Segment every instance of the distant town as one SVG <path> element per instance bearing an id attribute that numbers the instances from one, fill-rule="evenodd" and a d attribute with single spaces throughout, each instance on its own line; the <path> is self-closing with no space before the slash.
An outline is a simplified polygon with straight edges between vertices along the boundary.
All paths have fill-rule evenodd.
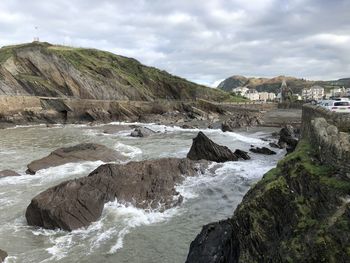
<path id="1" fill-rule="evenodd" d="M 295 93 L 297 94 L 291 93 L 294 99 L 300 101 L 309 101 L 335 98 L 338 97 L 350 97 L 350 88 L 340 87 L 335 87 L 331 89 L 327 89 L 327 90 L 323 87 L 319 85 L 312 85 L 314 86 L 303 88 L 301 94 Z M 288 89 L 288 83 L 284 80 L 281 85 L 280 92 L 276 94 L 272 92 L 258 92 L 256 89 L 245 86 L 235 88 L 231 89 L 234 94 L 239 95 L 248 99 L 252 101 L 260 101 L 264 102 L 273 101 L 277 101 L 279 102 L 283 100 L 281 93 L 282 90 Z"/>

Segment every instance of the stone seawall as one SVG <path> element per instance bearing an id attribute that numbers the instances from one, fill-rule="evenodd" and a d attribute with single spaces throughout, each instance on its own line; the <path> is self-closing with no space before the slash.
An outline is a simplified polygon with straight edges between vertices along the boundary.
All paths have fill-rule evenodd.
<path id="1" fill-rule="evenodd" d="M 340 173 L 345 175 L 350 176 L 350 114 L 341 114 L 329 111 L 318 106 L 306 105 L 303 107 L 302 120 L 302 137 L 306 137 L 317 147 L 315 147 L 322 162 L 330 165 L 338 169 Z"/>

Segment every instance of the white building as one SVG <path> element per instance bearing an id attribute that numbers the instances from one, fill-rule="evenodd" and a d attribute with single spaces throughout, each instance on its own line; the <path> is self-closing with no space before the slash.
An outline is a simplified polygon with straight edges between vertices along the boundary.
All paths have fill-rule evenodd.
<path id="1" fill-rule="evenodd" d="M 266 102 L 267 101 L 271 101 L 275 100 L 276 96 L 274 93 L 262 92 L 258 92 L 254 89 L 248 89 L 244 95 L 242 95 L 252 101 L 262 101 Z"/>
<path id="2" fill-rule="evenodd" d="M 244 95 L 250 90 L 246 87 L 239 87 L 232 89 L 232 92 L 236 93 L 238 95 L 246 96 Z"/>
<path id="3" fill-rule="evenodd" d="M 268 93 L 268 100 L 270 101 L 274 101 L 276 98 L 276 94 L 274 93 Z"/>
<path id="4" fill-rule="evenodd" d="M 308 89 L 306 88 L 302 90 L 302 98 L 305 100 L 319 100 L 323 98 L 324 94 L 324 88 L 320 86 L 315 85 Z"/>
<path id="5" fill-rule="evenodd" d="M 259 92 L 259 100 L 262 101 L 266 102 L 267 101 L 271 101 L 275 100 L 276 96 L 274 93 L 263 92 Z"/>
<path id="6" fill-rule="evenodd" d="M 258 101 L 260 98 L 259 94 L 256 90 L 252 89 L 251 89 L 249 90 L 248 90 L 246 94 L 244 96 L 250 100 L 254 101 Z"/>
<path id="7" fill-rule="evenodd" d="M 341 97 L 346 95 L 346 91 L 344 87 L 340 88 L 335 88 L 330 90 L 330 95 L 333 97 Z"/>

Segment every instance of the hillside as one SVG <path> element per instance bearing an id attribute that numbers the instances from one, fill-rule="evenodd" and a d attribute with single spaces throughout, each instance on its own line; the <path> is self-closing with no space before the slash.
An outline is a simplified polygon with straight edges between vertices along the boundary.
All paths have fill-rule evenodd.
<path id="1" fill-rule="evenodd" d="M 31 95 L 51 97 L 61 97 L 65 96 L 84 99 L 139 100 L 148 101 L 156 99 L 169 99 L 184 100 L 198 98 L 208 99 L 217 101 L 235 99 L 223 91 L 202 86 L 172 75 L 164 71 L 143 65 L 137 60 L 94 49 L 76 48 L 55 45 L 39 42 L 32 43 L 2 47 L 0 51 L 0 95 Z"/>
<path id="2" fill-rule="evenodd" d="M 246 86 L 250 88 L 253 88 L 260 92 L 263 91 L 277 93 L 279 92 L 282 81 L 285 79 L 288 87 L 292 89 L 293 93 L 297 93 L 300 94 L 302 89 L 310 87 L 313 85 L 319 85 L 323 86 L 327 90 L 332 88 L 341 87 L 350 88 L 350 79 L 346 78 L 337 80 L 325 81 L 312 81 L 293 77 L 281 76 L 276 77 L 272 78 L 247 78 L 243 76 L 239 76 L 235 75 L 228 78 L 221 82 L 217 87 L 225 91 L 229 91 L 240 86 Z"/>

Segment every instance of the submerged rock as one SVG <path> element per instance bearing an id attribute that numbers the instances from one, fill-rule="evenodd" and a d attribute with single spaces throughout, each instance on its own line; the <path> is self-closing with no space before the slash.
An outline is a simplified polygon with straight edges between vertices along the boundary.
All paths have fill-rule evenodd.
<path id="1" fill-rule="evenodd" d="M 239 149 L 236 149 L 234 153 L 237 157 L 243 159 L 243 160 L 247 160 L 251 159 L 247 152 Z"/>
<path id="2" fill-rule="evenodd" d="M 276 143 L 275 142 L 271 142 L 270 141 L 269 146 L 273 148 L 282 149 L 282 147 Z"/>
<path id="3" fill-rule="evenodd" d="M 33 198 L 26 211 L 26 218 L 29 225 L 38 226 L 50 229 L 59 228 L 70 231 L 82 227 L 86 227 L 92 222 L 98 220 L 102 212 L 105 203 L 112 201 L 116 199 L 120 202 L 130 203 L 136 207 L 145 209 L 147 208 L 164 210 L 172 207 L 182 202 L 182 197 L 175 189 L 175 185 L 179 183 L 184 179 L 184 175 L 189 176 L 197 175 L 200 170 L 199 164 L 188 159 L 164 158 L 166 159 L 150 160 L 139 162 L 130 162 L 126 164 L 108 164 L 100 166 L 86 177 L 64 182 L 54 187 L 50 188 Z"/>
<path id="4" fill-rule="evenodd" d="M 0 262 L 3 262 L 8 255 L 7 252 L 0 249 Z"/>
<path id="5" fill-rule="evenodd" d="M 1 171 L 0 172 L 0 178 L 12 176 L 19 176 L 21 175 L 16 172 L 11 170 L 3 170 Z"/>
<path id="6" fill-rule="evenodd" d="M 126 157 L 114 150 L 110 149 L 106 146 L 92 143 L 83 143 L 71 147 L 61 148 L 54 151 L 47 156 L 41 159 L 36 160 L 27 165 L 27 174 L 35 174 L 39 170 L 61 165 L 68 163 L 74 162 L 89 161 L 96 161 L 100 160 L 105 162 L 118 161 L 126 160 Z"/>
<path id="7" fill-rule="evenodd" d="M 187 158 L 194 160 L 206 160 L 218 162 L 235 161 L 239 159 L 228 147 L 219 145 L 210 140 L 203 132 L 199 132 L 197 136 L 193 140 L 191 148 L 188 154 L 187 153 Z"/>
<path id="8" fill-rule="evenodd" d="M 130 136 L 133 137 L 146 137 L 156 133 L 156 132 L 146 127 L 138 127 L 134 129 L 135 130 L 131 132 Z"/>
<path id="9" fill-rule="evenodd" d="M 269 155 L 273 155 L 277 153 L 276 152 L 271 150 L 270 149 L 266 147 L 261 147 L 263 148 L 255 147 L 257 148 L 252 148 L 248 150 L 254 153 Z"/>

